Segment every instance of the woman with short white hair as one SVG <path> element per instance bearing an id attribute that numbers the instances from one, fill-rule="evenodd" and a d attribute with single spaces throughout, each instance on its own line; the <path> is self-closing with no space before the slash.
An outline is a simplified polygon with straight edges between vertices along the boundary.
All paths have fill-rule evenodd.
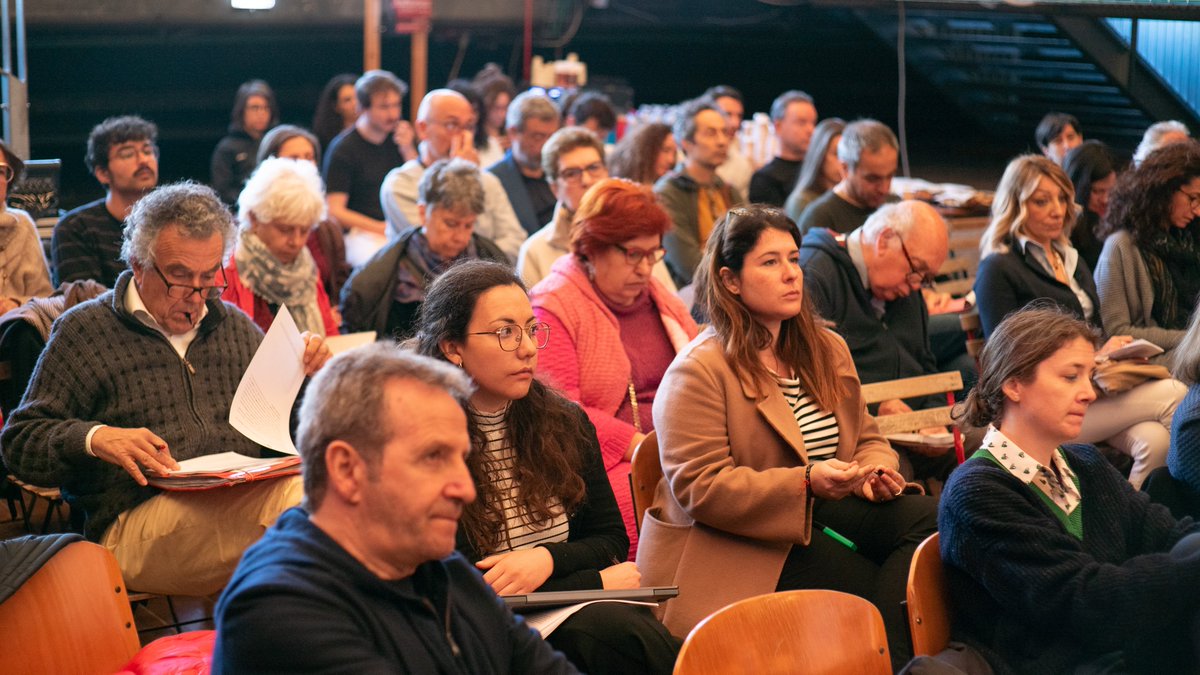
<path id="1" fill-rule="evenodd" d="M 320 335 L 337 335 L 340 321 L 332 309 L 325 289 L 319 278 L 316 264 L 306 245 L 309 233 L 326 215 L 323 185 L 313 162 L 271 157 L 262 162 L 247 182 L 238 200 L 239 237 L 234 250 L 224 269 L 228 286 L 221 297 L 247 313 L 264 331 L 269 328 L 281 306 L 286 305 L 301 332 L 307 330 Z"/>

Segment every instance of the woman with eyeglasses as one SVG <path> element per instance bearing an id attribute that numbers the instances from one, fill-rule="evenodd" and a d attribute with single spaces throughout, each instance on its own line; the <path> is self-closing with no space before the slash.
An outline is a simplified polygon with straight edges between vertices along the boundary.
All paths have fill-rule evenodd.
<path id="1" fill-rule="evenodd" d="M 935 500 L 905 493 L 908 487 L 898 470 L 898 459 L 867 412 L 848 345 L 818 318 L 804 289 L 799 232 L 780 209 L 752 206 L 732 209 L 716 223 L 697 273 L 697 292 L 713 324 L 679 353 L 663 378 L 653 409 L 664 476 L 643 522 L 638 564 L 646 584 L 673 583 L 681 593 L 666 606 L 664 621 L 673 633 L 683 635 L 706 616 L 732 602 L 776 591 L 826 587 L 871 599 L 883 616 L 894 664 L 904 664 L 909 650 L 901 608 L 910 561 L 916 546 L 935 530 Z"/>
<path id="2" fill-rule="evenodd" d="M 554 339 L 568 339 L 537 319 L 521 281 L 509 267 L 494 262 L 466 261 L 452 267 L 431 284 L 421 309 L 414 344 L 417 352 L 461 367 L 477 386 L 467 409 L 472 449 L 467 462 L 478 493 L 460 517 L 457 546 L 500 596 L 545 591 L 636 588 L 641 584 L 636 566 L 623 561 L 629 544 L 604 469 L 595 431 L 579 407 L 535 378 L 540 355 Z M 582 609 L 545 637 L 584 673 L 670 673 L 680 644 L 644 607 L 601 602 Z"/>
<path id="3" fill-rule="evenodd" d="M 0 141 L 0 315 L 23 304 L 34 297 L 48 297 L 53 291 L 44 250 L 35 225 L 28 212 L 8 206 L 8 188 L 19 180 L 25 164 L 5 143 Z"/>
<path id="4" fill-rule="evenodd" d="M 1183 337 L 1200 290 L 1200 142 L 1188 140 L 1168 146 L 1150 154 L 1140 165 L 1121 175 L 1111 196 L 1103 234 L 1107 236 L 1095 273 L 1095 279 L 1102 310 L 1101 317 L 1105 332 L 1146 339 L 1167 351 L 1155 360 L 1167 365 L 1172 351 Z"/>
<path id="5" fill-rule="evenodd" d="M 1040 155 L 1024 155 L 1011 160 L 998 186 L 992 208 L 992 219 L 981 240 L 981 261 L 974 286 L 980 318 L 985 335 L 989 336 L 1006 316 L 1035 301 L 1047 306 L 1056 305 L 1098 328 L 1103 306 L 1087 263 L 1070 243 L 1070 229 L 1079 208 L 1074 201 L 1074 187 L 1064 170 L 1054 161 Z M 1151 471 L 1165 464 L 1170 443 L 1169 432 L 1175 410 L 1187 389 L 1175 379 L 1153 379 L 1119 394 L 1103 396 L 1092 405 L 1076 443 L 1104 442 L 1133 458 L 1129 481 L 1138 488 Z M 1134 340 L 1128 335 L 1111 336 L 1097 354 L 1101 358 Z"/>
<path id="6" fill-rule="evenodd" d="M 351 276 L 342 290 L 341 305 L 344 332 L 375 331 L 378 339 L 404 339 L 411 333 L 428 285 L 453 264 L 464 260 L 479 259 L 508 263 L 508 258 L 494 243 L 474 232 L 476 221 L 484 209 L 484 191 L 478 166 L 468 161 L 456 158 L 434 162 L 424 173 L 418 186 L 418 211 L 422 224 L 408 229 L 394 238 Z"/>
<path id="7" fill-rule="evenodd" d="M 663 258 L 662 236 L 672 225 L 649 187 L 621 179 L 604 179 L 585 193 L 571 225 L 570 253 L 555 261 L 548 276 L 531 289 L 531 298 L 536 315 L 561 336 L 543 355 L 545 379 L 583 407 L 597 431 L 606 469 L 630 539 L 629 558 L 634 560 L 637 548 L 637 532 L 628 477 L 633 450 L 654 427 L 652 408 L 660 381 L 677 352 L 697 334 L 697 327 L 683 303 L 653 275 L 654 266 Z"/>
<path id="8" fill-rule="evenodd" d="M 232 254 L 224 267 L 227 286 L 222 295 L 223 299 L 241 309 L 264 331 L 268 330 L 280 308 L 286 306 L 299 330 L 325 336 L 338 334 L 339 319 L 333 309 L 307 244 L 310 232 L 326 215 L 324 195 L 316 165 L 307 161 L 274 157 L 264 160 L 250 177 L 238 200 L 239 235 Z"/>

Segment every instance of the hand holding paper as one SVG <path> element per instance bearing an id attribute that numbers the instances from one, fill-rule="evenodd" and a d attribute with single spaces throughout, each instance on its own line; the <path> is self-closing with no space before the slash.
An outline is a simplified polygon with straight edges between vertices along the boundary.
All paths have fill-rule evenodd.
<path id="1" fill-rule="evenodd" d="M 232 426 L 248 438 L 265 447 L 290 454 L 298 454 L 290 434 L 290 422 L 291 410 L 305 375 L 305 363 L 303 359 L 312 343 L 306 345 L 287 307 L 282 305 L 241 380 L 231 406 L 229 421 Z M 325 354 L 324 359 L 328 359 L 328 348 L 320 345 Z"/>

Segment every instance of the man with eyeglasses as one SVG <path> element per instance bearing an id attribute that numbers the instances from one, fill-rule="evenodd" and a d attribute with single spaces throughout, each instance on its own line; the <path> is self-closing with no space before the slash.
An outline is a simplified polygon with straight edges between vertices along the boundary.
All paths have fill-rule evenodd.
<path id="1" fill-rule="evenodd" d="M 106 189 L 105 197 L 80 206 L 63 216 L 54 229 L 51 244 L 53 284 L 90 279 L 111 288 L 125 266 L 120 254 L 125 219 L 136 202 L 158 184 L 158 165 L 157 128 L 155 124 L 136 116 L 109 117 L 92 129 L 88 139 L 85 161 L 89 170 Z"/>
<path id="2" fill-rule="evenodd" d="M 848 233 L 861 226 L 872 213 L 885 203 L 899 200 L 889 191 L 898 166 L 898 139 L 889 127 L 873 119 L 859 119 L 847 125 L 838 144 L 837 153 L 844 177 L 838 184 L 808 206 L 797 223 L 803 235 L 815 228 L 826 228 L 838 233 Z"/>
<path id="3" fill-rule="evenodd" d="M 530 90 L 516 96 L 509 105 L 506 118 L 507 136 L 511 144 L 503 159 L 487 168 L 499 179 L 522 226 L 530 235 L 552 219 L 557 198 L 548 184 L 542 162 L 542 150 L 547 140 L 560 127 L 560 115 L 553 101 L 542 92 Z"/>
<path id="4" fill-rule="evenodd" d="M 805 291 L 819 315 L 834 323 L 834 328 L 846 341 L 863 384 L 938 373 L 941 369 L 931 346 L 929 315 L 921 290 L 932 285 L 932 277 L 948 256 L 948 227 L 931 205 L 916 200 L 886 205 L 874 212 L 862 226 L 843 236 L 823 228 L 811 230 L 803 238 L 800 255 Z M 879 404 L 878 415 L 895 414 L 946 403 L 944 397 L 906 401 L 895 399 Z M 930 468 L 920 457 L 910 456 L 918 478 L 942 472 L 941 457 Z M 974 365 L 968 362 L 953 365 L 972 371 Z"/>
<path id="5" fill-rule="evenodd" d="M 675 225 L 665 236 L 663 244 L 667 251 L 666 264 L 676 285 L 682 287 L 689 285 L 713 226 L 728 209 L 744 202 L 742 194 L 724 182 L 717 174 L 717 169 L 726 161 L 732 140 L 724 112 L 711 101 L 700 99 L 683 105 L 673 127 L 674 138 L 686 158 L 677 168 L 661 177 L 653 188 Z"/>
<path id="6" fill-rule="evenodd" d="M 55 325 L 28 390 L 0 436 L 6 464 L 19 477 L 32 483 L 60 487 L 69 504 L 83 514 L 84 535 L 114 552 L 129 588 L 165 594 L 208 595 L 222 588 L 243 552 L 284 509 L 299 502 L 302 488 L 294 477 L 197 492 L 163 492 L 148 486 L 147 475 L 164 475 L 185 459 L 228 451 L 259 457 L 263 449 L 233 429 L 228 422 L 230 404 L 242 376 L 263 336 L 251 319 L 219 299 L 225 283 L 221 265 L 234 241 L 233 218 L 212 189 L 192 182 L 161 187 L 139 200 L 129 215 L 121 254 L 131 268 L 120 275 L 115 288 L 68 311 Z M 330 357 L 322 338 L 305 333 L 304 369 L 311 375 Z"/>
<path id="7" fill-rule="evenodd" d="M 599 137 L 585 127 L 564 127 L 553 134 L 542 148 L 541 159 L 544 173 L 557 200 L 553 217 L 546 225 L 529 237 L 521 247 L 516 268 L 527 288 L 531 288 L 548 275 L 555 261 L 569 252 L 572 221 L 585 193 L 595 184 L 609 176 L 605 161 L 604 147 Z M 659 260 L 653 265 L 653 275 L 673 292 L 675 285 L 663 261 Z"/>
<path id="8" fill-rule="evenodd" d="M 428 167 L 438 160 L 460 158 L 478 165 L 479 159 L 473 144 L 476 115 L 473 107 L 463 95 L 450 89 L 434 89 L 423 98 L 417 113 L 416 131 L 420 140 L 418 156 L 388 173 L 379 192 L 379 199 L 386 215 L 389 237 L 393 238 L 414 226 L 418 226 L 423 222 L 419 212 L 418 186 Z M 512 261 L 516 260 L 519 248 L 528 235 L 517 218 L 503 186 L 494 174 L 484 171 L 479 175 L 484 188 L 484 211 L 479 215 L 474 232 L 495 243 Z"/>

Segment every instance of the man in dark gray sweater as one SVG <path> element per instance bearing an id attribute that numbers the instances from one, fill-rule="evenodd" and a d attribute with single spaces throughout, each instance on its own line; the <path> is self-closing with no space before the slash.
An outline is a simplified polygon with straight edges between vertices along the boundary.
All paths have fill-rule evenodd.
<path id="1" fill-rule="evenodd" d="M 159 593 L 206 595 L 223 586 L 241 554 L 284 509 L 298 502 L 302 493 L 298 479 L 289 478 L 200 492 L 163 492 L 148 486 L 145 474 L 162 474 L 179 466 L 176 461 L 226 451 L 259 457 L 262 449 L 228 425 L 229 408 L 241 377 L 261 341 L 262 333 L 246 315 L 219 300 L 225 285 L 222 263 L 233 242 L 233 219 L 210 188 L 190 182 L 159 188 L 139 201 L 129 216 L 121 254 L 132 268 L 121 274 L 114 290 L 70 310 L 56 323 L 24 397 L 0 436 L 6 464 L 19 478 L 40 485 L 60 486 L 71 507 L 83 511 L 85 535 L 113 550 L 129 587 Z M 306 336 L 305 371 L 314 372 L 330 355 L 321 338 Z"/>

